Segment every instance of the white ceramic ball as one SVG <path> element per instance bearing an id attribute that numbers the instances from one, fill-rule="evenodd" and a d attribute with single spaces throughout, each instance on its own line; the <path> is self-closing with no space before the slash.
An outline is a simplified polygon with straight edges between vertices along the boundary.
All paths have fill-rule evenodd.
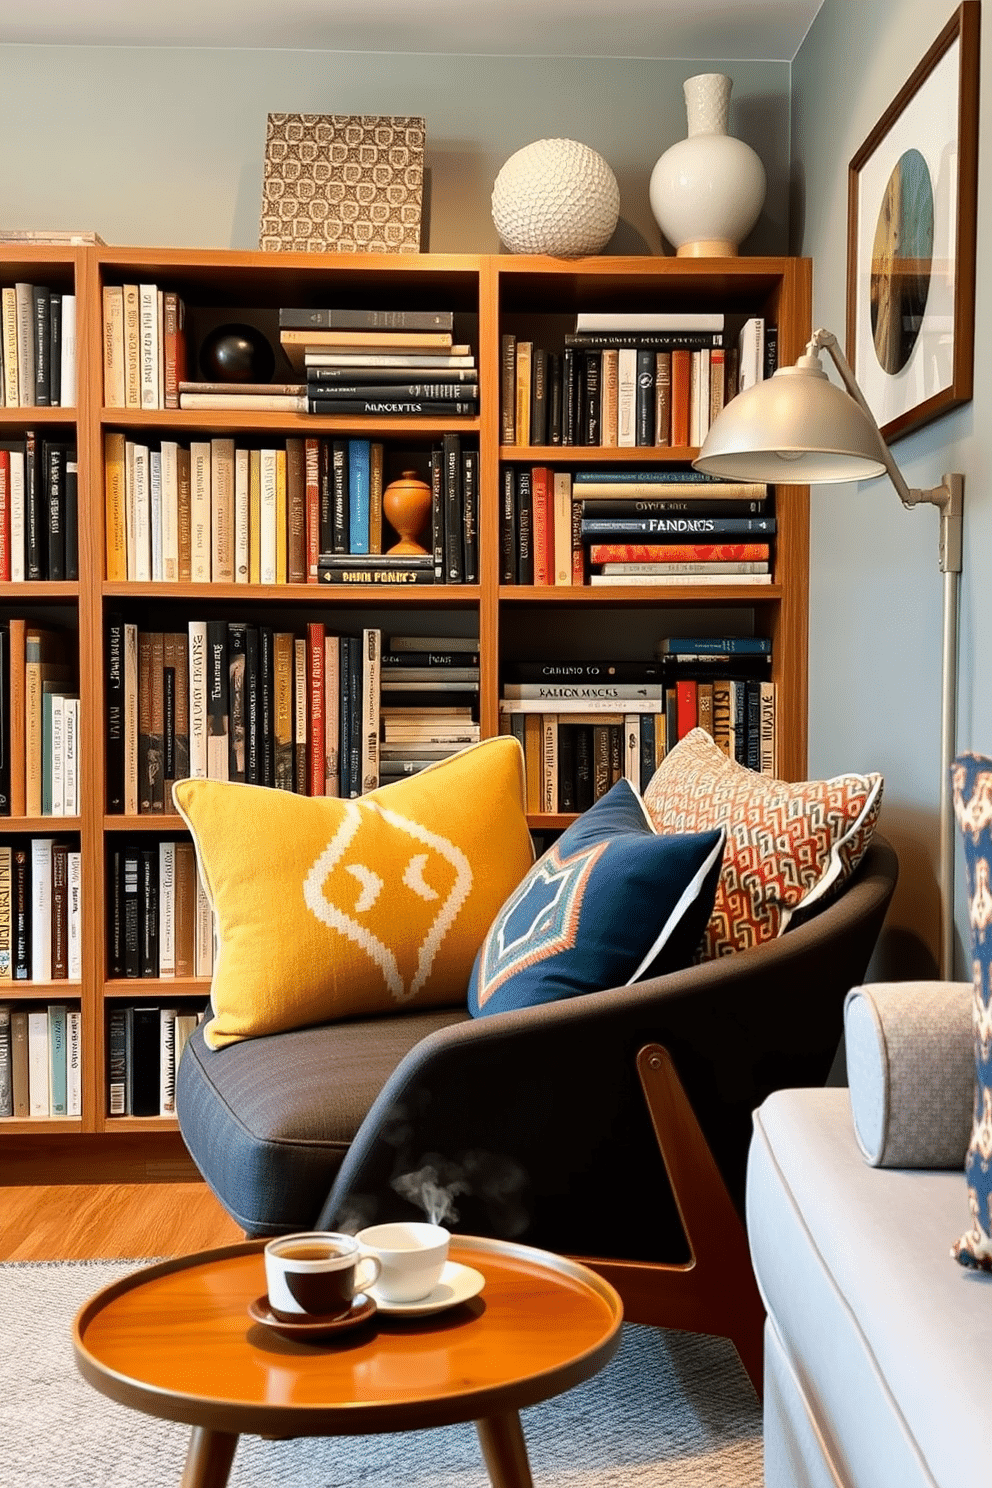
<path id="1" fill-rule="evenodd" d="M 543 254 L 568 258 L 596 254 L 606 246 L 615 229 L 619 213 L 620 195 L 617 180 L 604 158 L 589 147 L 572 139 L 541 139 L 515 152 L 501 167 L 492 191 L 492 217 L 501 241 L 511 252 Z"/>

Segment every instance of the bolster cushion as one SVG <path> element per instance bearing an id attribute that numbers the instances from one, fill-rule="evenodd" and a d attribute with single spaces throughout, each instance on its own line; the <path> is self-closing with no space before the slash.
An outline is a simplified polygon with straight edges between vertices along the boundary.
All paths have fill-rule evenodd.
<path id="1" fill-rule="evenodd" d="M 845 1000 L 845 1041 L 851 1105 L 856 1137 L 866 1160 L 873 1166 L 930 1169 L 961 1167 L 969 1140 L 974 1088 L 974 1049 L 972 1029 L 972 989 L 969 983 L 931 982 L 874 983 L 852 989 Z"/>

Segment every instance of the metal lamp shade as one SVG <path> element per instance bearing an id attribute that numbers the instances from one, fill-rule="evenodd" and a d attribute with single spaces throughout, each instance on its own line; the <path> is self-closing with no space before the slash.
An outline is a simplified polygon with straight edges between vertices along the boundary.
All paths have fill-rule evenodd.
<path id="1" fill-rule="evenodd" d="M 693 467 L 718 477 L 769 483 L 807 484 L 872 479 L 884 473 L 887 468 L 879 434 L 870 419 L 847 392 L 830 381 L 814 357 L 802 358 L 798 365 L 779 369 L 771 378 L 755 384 L 731 399 L 713 423 Z"/>

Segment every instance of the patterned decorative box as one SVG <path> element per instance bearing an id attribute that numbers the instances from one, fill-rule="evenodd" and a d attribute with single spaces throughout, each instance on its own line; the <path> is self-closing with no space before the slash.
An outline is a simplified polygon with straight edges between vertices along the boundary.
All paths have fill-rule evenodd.
<path id="1" fill-rule="evenodd" d="M 259 247 L 267 251 L 351 252 L 420 252 L 426 120 L 412 116 L 329 115 L 269 113 L 267 123 Z"/>

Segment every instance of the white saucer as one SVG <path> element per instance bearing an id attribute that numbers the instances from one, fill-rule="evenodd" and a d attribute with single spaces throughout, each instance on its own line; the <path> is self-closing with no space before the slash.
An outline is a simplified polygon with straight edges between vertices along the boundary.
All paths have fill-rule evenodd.
<path id="1" fill-rule="evenodd" d="M 468 1300 L 477 1295 L 484 1287 L 485 1277 L 475 1269 L 456 1262 L 445 1262 L 438 1285 L 426 1297 L 411 1301 L 392 1301 L 381 1297 L 376 1287 L 368 1288 L 369 1294 L 375 1301 L 378 1312 L 386 1315 L 423 1316 L 439 1312 Z"/>

